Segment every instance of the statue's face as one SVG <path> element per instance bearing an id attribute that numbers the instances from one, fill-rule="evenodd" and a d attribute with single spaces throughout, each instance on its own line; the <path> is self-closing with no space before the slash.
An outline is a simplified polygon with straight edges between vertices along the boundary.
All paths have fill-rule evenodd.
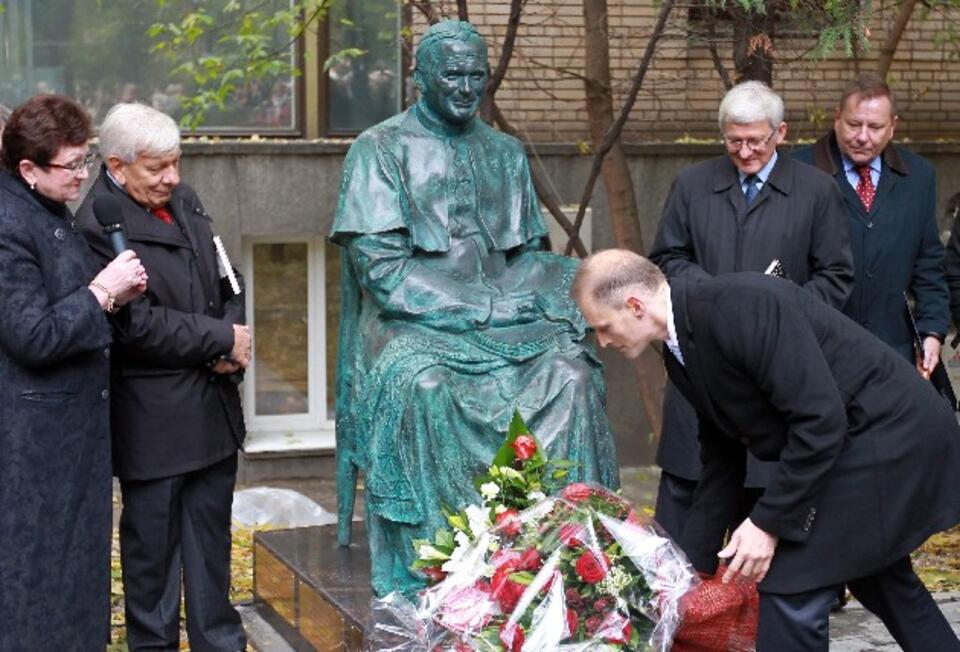
<path id="1" fill-rule="evenodd" d="M 486 55 L 481 43 L 472 41 L 446 40 L 436 45 L 434 55 L 426 58 L 431 62 L 422 71 L 418 69 L 416 79 L 424 100 L 430 110 L 441 119 L 452 124 L 462 125 L 470 121 L 478 110 L 488 78 L 488 65 Z"/>

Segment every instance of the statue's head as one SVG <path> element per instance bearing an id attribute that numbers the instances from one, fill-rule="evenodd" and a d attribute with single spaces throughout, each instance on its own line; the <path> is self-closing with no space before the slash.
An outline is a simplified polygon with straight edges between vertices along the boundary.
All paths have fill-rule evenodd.
<path id="1" fill-rule="evenodd" d="M 460 126 L 472 121 L 478 109 L 489 75 L 486 43 L 473 25 L 467 21 L 445 20 L 432 25 L 424 35 L 417 50 L 414 78 L 421 95 L 421 100 L 434 116 L 452 125 Z"/>

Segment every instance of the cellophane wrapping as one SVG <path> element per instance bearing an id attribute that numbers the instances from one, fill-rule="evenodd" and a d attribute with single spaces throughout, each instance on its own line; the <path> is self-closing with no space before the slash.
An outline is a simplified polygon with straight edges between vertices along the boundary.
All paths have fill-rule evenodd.
<path id="1" fill-rule="evenodd" d="M 647 650 L 667 652 L 681 620 L 682 597 L 701 582 L 684 555 L 650 517 L 633 509 L 625 499 L 603 487 L 579 483 L 565 487 L 559 494 L 541 499 L 522 512 L 495 519 L 498 525 L 481 531 L 469 542 L 465 536 L 442 566 L 444 578 L 411 601 L 396 593 L 374 602 L 372 627 L 367 632 L 366 649 L 395 652 L 502 650 L 529 652 L 608 650 Z"/>

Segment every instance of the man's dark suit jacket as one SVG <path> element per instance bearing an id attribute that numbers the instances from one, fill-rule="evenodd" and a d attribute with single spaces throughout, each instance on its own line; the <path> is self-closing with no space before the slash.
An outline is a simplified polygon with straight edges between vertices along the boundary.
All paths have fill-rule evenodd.
<path id="1" fill-rule="evenodd" d="M 671 280 L 679 278 L 706 278 L 719 274 L 742 271 L 764 271 L 773 259 L 779 259 L 789 278 L 829 304 L 840 308 L 848 298 L 854 277 L 853 261 L 848 242 L 845 208 L 838 189 L 829 176 L 810 166 L 798 163 L 781 152 L 770 176 L 751 206 L 747 209 L 736 168 L 727 156 L 698 163 L 680 172 L 667 200 L 650 257 Z M 695 481 L 700 473 L 696 419 L 691 407 L 669 386 L 664 402 L 663 431 L 657 453 L 656 463 L 668 473 Z M 750 484 L 764 484 L 759 477 Z"/>
<path id="2" fill-rule="evenodd" d="M 917 327 L 921 333 L 946 334 L 949 320 L 949 299 L 943 267 L 944 253 L 935 215 L 936 189 L 935 171 L 929 162 L 906 149 L 889 144 L 881 154 L 881 177 L 869 213 L 846 177 L 835 135 L 832 131 L 812 146 L 802 148 L 792 153 L 797 159 L 814 165 L 834 177 L 845 203 L 856 273 L 852 294 L 843 309 L 845 313 L 909 360 L 914 361 L 914 333 L 904 305 L 904 291 L 914 296 Z"/>
<path id="3" fill-rule="evenodd" d="M 115 256 L 91 210 L 95 199 L 107 193 L 117 198 L 122 207 L 128 243 L 139 257 L 148 275 L 148 290 L 114 318 L 111 397 L 114 473 L 122 479 L 151 480 L 201 469 L 235 454 L 244 439 L 245 431 L 238 387 L 229 377 L 212 373 L 207 365 L 219 356 L 231 353 L 234 341 L 233 324 L 245 322 L 244 294 L 234 296 L 220 283 L 210 219 L 194 191 L 183 183 L 177 186 L 169 203 L 175 222 L 167 225 L 138 204 L 107 177 L 103 168 L 76 215 L 86 238 L 104 265 Z"/>
<path id="4" fill-rule="evenodd" d="M 960 428 L 951 410 L 908 362 L 848 318 L 790 282 L 753 272 L 671 284 L 674 315 L 684 365 L 667 355 L 667 372 L 699 412 L 704 469 L 681 544 L 699 571 L 714 571 L 726 526 L 738 509 L 747 449 L 761 460 L 776 461 L 774 477 L 749 516 L 756 525 L 780 538 L 770 570 L 759 589 L 776 593 L 797 593 L 872 574 L 910 553 L 933 533 L 960 523 Z"/>

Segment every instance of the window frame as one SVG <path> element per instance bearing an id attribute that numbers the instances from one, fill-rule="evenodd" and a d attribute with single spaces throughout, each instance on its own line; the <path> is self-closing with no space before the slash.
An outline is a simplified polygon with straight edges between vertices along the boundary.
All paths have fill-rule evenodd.
<path id="1" fill-rule="evenodd" d="M 243 405 L 248 434 L 245 449 L 248 454 L 255 453 L 327 449 L 335 449 L 335 421 L 327 410 L 326 343 L 326 303 L 324 238 L 315 236 L 251 236 L 243 239 L 243 271 L 246 282 L 246 300 L 247 320 L 253 335 L 253 354 L 243 385 Z M 257 415 L 255 411 L 256 403 L 256 344 L 257 338 L 254 308 L 255 300 L 253 251 L 257 244 L 307 244 L 307 269 L 308 279 L 307 302 L 308 335 L 307 339 L 308 375 L 308 412 L 289 415 Z"/>

